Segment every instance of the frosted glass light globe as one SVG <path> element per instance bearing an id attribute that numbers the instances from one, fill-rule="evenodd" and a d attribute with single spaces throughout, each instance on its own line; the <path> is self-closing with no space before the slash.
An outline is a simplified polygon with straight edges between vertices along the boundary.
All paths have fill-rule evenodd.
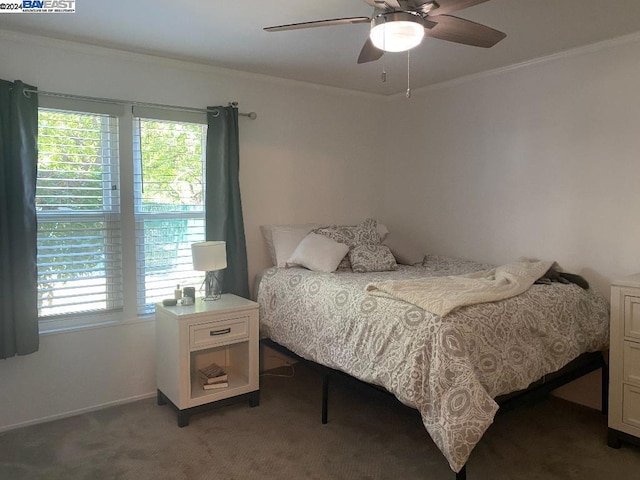
<path id="1" fill-rule="evenodd" d="M 403 20 L 393 21 L 383 21 L 372 27 L 370 33 L 370 38 L 374 46 L 381 50 L 388 52 L 401 52 L 409 50 L 420 44 L 424 36 L 424 27 L 416 21 L 407 21 Z"/>

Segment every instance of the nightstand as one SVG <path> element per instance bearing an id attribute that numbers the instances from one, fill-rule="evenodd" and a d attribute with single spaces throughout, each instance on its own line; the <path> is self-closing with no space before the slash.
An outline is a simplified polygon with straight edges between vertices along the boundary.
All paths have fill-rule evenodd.
<path id="1" fill-rule="evenodd" d="M 177 410 L 178 426 L 187 426 L 191 415 L 205 410 L 248 399 L 250 407 L 259 405 L 258 304 L 231 294 L 223 294 L 219 300 L 211 301 L 196 300 L 194 305 L 165 307 L 161 304 L 156 305 L 157 402 L 161 406 L 169 402 Z M 215 362 L 224 367 L 228 375 L 228 387 L 212 390 L 204 390 L 198 378 L 197 370 Z"/>
<path id="2" fill-rule="evenodd" d="M 621 440 L 640 444 L 640 273 L 613 282 L 611 289 L 610 355 L 610 381 L 609 420 L 608 445 L 614 448 L 620 448 Z"/>

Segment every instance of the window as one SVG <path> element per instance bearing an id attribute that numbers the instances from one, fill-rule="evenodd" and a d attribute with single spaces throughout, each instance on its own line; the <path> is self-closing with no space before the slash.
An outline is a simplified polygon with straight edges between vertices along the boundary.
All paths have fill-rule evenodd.
<path id="1" fill-rule="evenodd" d="M 123 309 L 123 297 L 118 162 L 118 122 L 116 116 L 41 108 L 39 112 L 38 148 L 39 152 L 36 197 L 38 228 L 38 315 L 43 319 L 64 315 L 91 312 L 106 312 Z"/>
<path id="2" fill-rule="evenodd" d="M 155 303 L 172 296 L 176 285 L 200 287 L 205 273 L 192 270 L 191 243 L 205 240 L 205 214 L 204 203 L 205 181 L 206 114 L 44 96 L 39 99 L 38 172 L 36 194 L 38 229 L 38 291 L 39 313 L 42 332 L 135 319 L 154 312 Z"/>
<path id="3" fill-rule="evenodd" d="M 153 313 L 154 304 L 171 295 L 176 285 L 200 287 L 204 273 L 192 271 L 191 244 L 205 239 L 205 210 L 204 205 L 206 124 L 169 120 L 161 120 L 136 116 L 134 120 L 134 190 L 137 267 L 137 309 L 139 314 Z M 166 117 L 167 112 L 155 112 L 134 108 L 134 114 L 153 114 Z"/>

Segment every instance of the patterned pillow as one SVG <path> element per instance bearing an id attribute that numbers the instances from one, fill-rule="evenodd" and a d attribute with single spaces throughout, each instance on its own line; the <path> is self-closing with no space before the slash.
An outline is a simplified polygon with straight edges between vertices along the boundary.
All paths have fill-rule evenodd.
<path id="1" fill-rule="evenodd" d="M 383 245 L 360 245 L 352 248 L 349 252 L 349 257 L 351 264 L 352 270 L 359 273 L 396 270 L 397 266 L 396 260 L 388 247 Z"/>
<path id="2" fill-rule="evenodd" d="M 351 262 L 350 262 L 348 254 L 343 257 L 340 263 L 337 268 L 338 271 L 352 271 Z"/>
<path id="3" fill-rule="evenodd" d="M 376 245 L 380 244 L 380 236 L 377 231 L 377 221 L 373 219 L 367 219 L 359 225 L 348 226 L 340 225 L 334 225 L 317 228 L 312 231 L 315 233 L 320 234 L 328 237 L 335 241 L 346 244 L 350 247 L 354 247 L 358 245 Z"/>
<path id="4" fill-rule="evenodd" d="M 326 226 L 314 229 L 313 232 L 330 238 L 335 241 L 346 244 L 351 248 L 360 245 L 376 245 L 381 243 L 380 235 L 377 230 L 377 220 L 369 218 L 360 224 L 348 226 L 344 225 L 334 225 Z M 338 270 L 351 270 L 351 263 L 347 254 L 338 266 Z"/>

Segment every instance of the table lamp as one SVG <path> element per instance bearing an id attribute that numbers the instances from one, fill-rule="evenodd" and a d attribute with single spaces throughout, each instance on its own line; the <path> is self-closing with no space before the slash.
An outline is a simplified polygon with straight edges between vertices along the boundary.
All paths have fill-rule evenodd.
<path id="1" fill-rule="evenodd" d="M 221 282 L 217 275 L 217 272 L 227 267 L 226 248 L 226 242 L 222 241 L 206 241 L 192 244 L 192 261 L 194 270 L 207 272 L 203 284 L 205 288 L 205 295 L 202 300 L 218 300 L 221 295 Z"/>

